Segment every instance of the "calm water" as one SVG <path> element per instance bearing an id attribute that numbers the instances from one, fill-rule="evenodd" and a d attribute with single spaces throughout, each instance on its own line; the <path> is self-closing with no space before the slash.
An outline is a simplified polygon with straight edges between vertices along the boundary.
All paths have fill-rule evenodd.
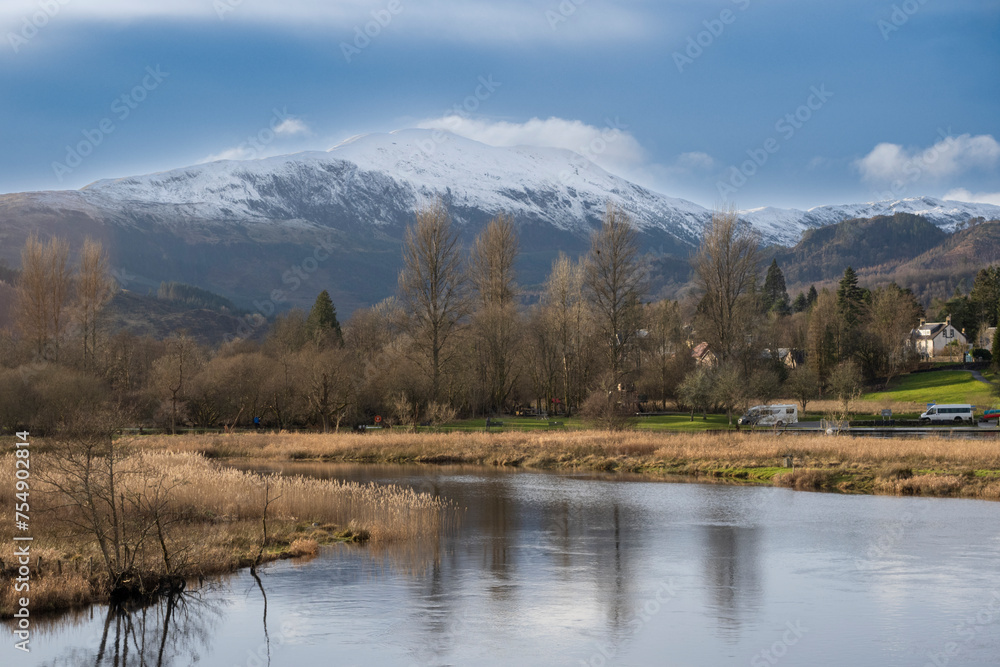
<path id="1" fill-rule="evenodd" d="M 464 508 L 459 530 L 417 547 L 385 551 L 336 545 L 309 562 L 279 562 L 262 570 L 263 592 L 248 573 L 241 573 L 196 592 L 126 616 L 112 616 L 102 607 L 38 627 L 31 656 L 14 651 L 9 637 L 0 653 L 2 665 L 277 665 L 1000 665 L 1000 504 L 974 501 L 855 496 L 794 492 L 783 489 L 620 480 L 459 468 L 289 465 L 285 470 L 325 476 L 406 484 L 451 498 Z"/>

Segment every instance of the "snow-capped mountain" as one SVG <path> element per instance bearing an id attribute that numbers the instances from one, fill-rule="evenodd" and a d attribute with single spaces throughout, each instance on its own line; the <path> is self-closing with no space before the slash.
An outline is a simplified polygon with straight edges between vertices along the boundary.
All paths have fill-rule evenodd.
<path id="1" fill-rule="evenodd" d="M 850 219 L 889 216 L 899 212 L 922 216 L 949 233 L 959 225 L 979 216 L 988 220 L 1000 219 L 1000 206 L 989 204 L 941 200 L 929 197 L 915 197 L 903 199 L 855 204 L 818 206 L 805 211 L 794 209 L 782 209 L 767 207 L 741 211 L 740 215 L 767 236 L 778 237 L 797 226 L 803 229 L 824 226 Z M 783 245 L 791 245 L 798 241 L 798 237 L 786 239 Z"/>
<path id="2" fill-rule="evenodd" d="M 678 246 L 694 246 L 710 213 L 696 204 L 656 193 L 607 172 L 580 156 L 566 150 L 522 147 L 498 148 L 446 133 L 426 129 L 357 136 L 325 152 L 309 152 L 249 161 L 220 161 L 149 175 L 98 181 L 79 191 L 83 200 L 99 209 L 121 211 L 123 221 L 142 215 L 177 215 L 207 222 L 338 227 L 348 220 L 382 230 L 411 222 L 416 209 L 441 196 L 458 224 L 473 224 L 503 211 L 522 224 L 539 224 L 586 237 L 603 214 L 608 200 L 625 207 L 644 234 L 671 237 Z"/>
<path id="3" fill-rule="evenodd" d="M 293 304 L 308 305 L 320 289 L 328 289 L 346 311 L 392 294 L 400 264 L 400 242 L 417 209 L 440 197 L 468 241 L 498 212 L 512 215 L 522 238 L 522 280 L 526 285 L 542 281 L 558 251 L 576 254 L 586 250 L 589 234 L 599 224 L 609 200 L 629 211 L 647 251 L 684 257 L 694 250 L 713 212 L 689 201 L 662 195 L 607 172 L 580 155 L 566 150 L 531 147 L 498 148 L 436 130 L 404 130 L 356 137 L 331 149 L 253 160 L 212 162 L 153 174 L 98 181 L 80 190 L 0 195 L 0 258 L 16 266 L 24 235 L 39 229 L 77 240 L 88 234 L 103 240 L 110 251 L 119 280 L 127 287 L 154 287 L 162 280 L 179 280 L 211 289 L 246 305 L 252 303 L 264 314 Z M 856 217 L 916 213 L 947 230 L 973 217 L 1000 218 L 1000 207 L 922 198 L 817 208 L 806 210 L 763 208 L 740 212 L 743 218 L 760 230 L 765 243 L 794 245 L 805 230 Z"/>

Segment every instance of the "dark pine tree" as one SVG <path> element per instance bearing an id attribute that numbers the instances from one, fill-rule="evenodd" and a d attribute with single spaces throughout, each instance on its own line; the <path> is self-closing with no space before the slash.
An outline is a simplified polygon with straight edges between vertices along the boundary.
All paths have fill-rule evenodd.
<path id="1" fill-rule="evenodd" d="M 328 291 L 323 290 L 317 297 L 307 319 L 306 326 L 311 336 L 318 342 L 331 341 L 338 345 L 343 345 L 343 336 L 334 305 Z"/>
<path id="2" fill-rule="evenodd" d="M 841 360 L 854 353 L 857 342 L 857 336 L 862 319 L 865 305 L 866 290 L 859 287 L 856 272 L 848 265 L 839 284 L 837 292 L 837 311 L 840 322 L 838 346 Z"/>
<path id="3" fill-rule="evenodd" d="M 794 313 L 802 312 L 808 309 L 810 304 L 807 297 L 805 293 L 800 292 L 795 299 L 792 304 L 791 308 Z"/>
<path id="4" fill-rule="evenodd" d="M 818 293 L 814 285 L 811 285 L 808 291 L 807 296 L 807 303 L 808 307 L 813 306 L 816 302 L 818 298 Z"/>
<path id="5" fill-rule="evenodd" d="M 783 274 L 775 258 L 771 264 L 767 272 L 763 288 L 762 300 L 762 304 L 765 311 L 772 311 L 780 315 L 786 315 L 790 312 L 789 299 Z"/>

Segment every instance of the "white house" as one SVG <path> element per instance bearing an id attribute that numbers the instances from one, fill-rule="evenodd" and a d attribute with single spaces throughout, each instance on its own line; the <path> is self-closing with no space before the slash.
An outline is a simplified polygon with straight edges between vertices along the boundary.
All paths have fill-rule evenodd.
<path id="1" fill-rule="evenodd" d="M 911 330 L 911 340 L 916 351 L 923 359 L 933 359 L 949 353 L 944 350 L 948 344 L 957 341 L 959 348 L 955 354 L 964 354 L 968 348 L 968 342 L 964 334 L 951 324 L 951 316 L 949 315 L 944 322 L 930 323 L 921 321 L 917 329 Z"/>

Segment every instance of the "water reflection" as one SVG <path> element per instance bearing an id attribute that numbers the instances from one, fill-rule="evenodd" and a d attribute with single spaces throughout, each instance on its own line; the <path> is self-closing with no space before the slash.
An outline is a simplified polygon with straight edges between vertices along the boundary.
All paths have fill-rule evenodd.
<path id="1" fill-rule="evenodd" d="M 200 653 L 210 647 L 214 628 L 223 618 L 223 604 L 200 593 L 173 593 L 148 606 L 118 605 L 94 607 L 98 614 L 89 614 L 88 625 L 98 634 L 92 634 L 84 646 L 74 646 L 43 664 L 55 667 L 82 667 L 86 665 L 97 667 L 125 667 L 136 665 L 155 667 L 186 666 L 196 662 Z M 56 621 L 42 621 L 38 630 L 42 636 L 36 642 L 47 642 L 46 634 L 58 634 L 60 624 L 84 622 L 84 616 L 76 615 Z"/>
<path id="2" fill-rule="evenodd" d="M 705 535 L 705 555 L 703 559 L 705 587 L 711 599 L 710 604 L 715 610 L 721 635 L 731 639 L 739 639 L 743 617 L 752 614 L 762 594 L 758 555 L 759 541 L 758 529 L 754 527 L 742 527 L 727 525 L 705 525 L 704 529 Z"/>
<path id="3" fill-rule="evenodd" d="M 1000 505 L 949 500 L 867 498 L 796 493 L 780 489 L 641 483 L 454 467 L 312 466 L 284 465 L 285 472 L 406 485 L 439 493 L 465 509 L 458 529 L 401 544 L 328 546 L 311 562 L 284 561 L 261 568 L 259 579 L 240 572 L 212 590 L 130 612 L 100 608 L 94 620 L 73 621 L 95 637 L 90 643 L 77 632 L 43 638 L 59 652 L 39 665 L 295 665 L 332 663 L 393 665 L 454 664 L 594 665 L 601 664 L 749 664 L 781 639 L 789 623 L 801 622 L 810 631 L 787 650 L 783 664 L 920 664 L 954 637 L 955 622 L 984 608 L 983 595 L 1000 576 L 1000 563 L 993 557 L 1000 528 Z M 890 555 L 907 567 L 855 568 L 855 559 L 904 515 L 911 516 Z M 1000 650 L 1000 620 L 977 631 L 976 642 L 962 645 L 963 664 L 991 664 Z"/>

